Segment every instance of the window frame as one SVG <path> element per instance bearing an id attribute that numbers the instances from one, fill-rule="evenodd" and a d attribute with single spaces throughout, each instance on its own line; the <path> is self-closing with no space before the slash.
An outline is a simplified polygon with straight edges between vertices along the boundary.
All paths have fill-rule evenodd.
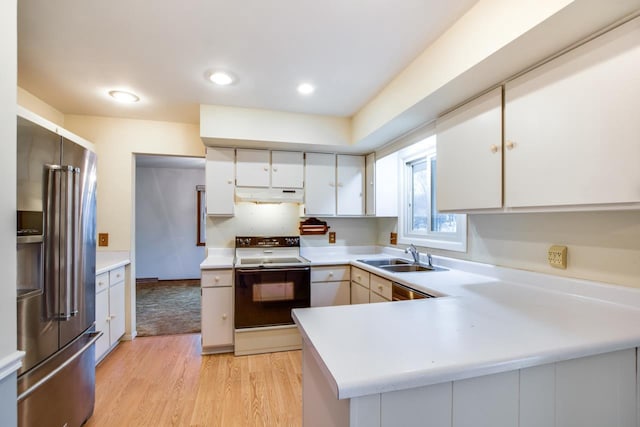
<path id="1" fill-rule="evenodd" d="M 411 205 L 413 182 L 412 166 L 421 161 L 426 161 L 428 185 L 427 206 L 428 212 L 432 212 L 433 195 L 431 175 L 431 160 L 435 157 L 437 166 L 436 142 L 436 136 L 433 135 L 400 151 L 398 157 L 400 175 L 398 229 L 398 244 L 413 244 L 424 247 L 461 252 L 467 252 L 467 216 L 463 214 L 455 214 L 456 226 L 456 233 L 451 233 L 431 231 L 432 219 L 429 214 L 426 231 L 416 231 L 411 229 L 412 209 Z"/>

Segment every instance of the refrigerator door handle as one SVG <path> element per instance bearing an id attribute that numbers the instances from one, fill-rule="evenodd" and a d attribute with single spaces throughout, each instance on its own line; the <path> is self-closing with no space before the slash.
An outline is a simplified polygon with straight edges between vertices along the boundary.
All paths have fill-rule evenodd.
<path id="1" fill-rule="evenodd" d="M 73 209 L 72 218 L 73 232 L 72 267 L 73 271 L 71 307 L 71 315 L 74 316 L 78 314 L 80 288 L 82 285 L 82 276 L 81 278 L 82 267 L 80 264 L 82 261 L 80 254 L 82 246 L 82 234 L 80 228 L 81 220 L 80 215 L 81 209 L 80 186 L 80 168 L 75 167 L 72 172 L 73 178 Z"/>
<path id="2" fill-rule="evenodd" d="M 60 257 L 60 206 L 61 202 L 60 193 L 60 177 L 62 169 L 61 165 L 45 164 L 44 185 L 44 201 L 43 205 L 44 227 L 44 283 L 45 305 L 45 316 L 47 320 L 59 316 L 58 307 L 59 307 L 60 289 L 59 263 Z"/>
<path id="3" fill-rule="evenodd" d="M 75 290 L 74 284 L 75 280 L 74 267 L 75 242 L 77 233 L 74 226 L 77 222 L 74 217 L 74 182 L 75 168 L 71 166 L 62 166 L 61 192 L 60 215 L 60 277 L 59 281 L 60 285 L 60 297 L 62 305 L 59 317 L 62 320 L 68 320 L 75 315 L 73 304 Z"/>

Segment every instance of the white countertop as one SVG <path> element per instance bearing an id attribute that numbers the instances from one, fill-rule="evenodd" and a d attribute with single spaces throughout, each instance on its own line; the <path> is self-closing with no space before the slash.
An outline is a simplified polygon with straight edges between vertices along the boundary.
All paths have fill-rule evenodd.
<path id="1" fill-rule="evenodd" d="M 96 275 L 100 274 L 125 265 L 130 264 L 130 255 L 128 251 L 96 251 Z"/>
<path id="2" fill-rule="evenodd" d="M 640 290 L 434 257 L 435 264 L 449 266 L 455 269 L 441 272 L 390 274 L 350 259 L 353 265 L 432 294 L 448 295 L 442 298 L 361 305 L 294 309 L 294 318 L 311 351 L 320 363 L 338 398 L 342 399 L 427 385 L 512 370 L 639 346 L 640 340 Z M 357 259 L 368 258 L 359 253 Z M 382 257 L 379 252 L 370 257 Z"/>
<path id="3" fill-rule="evenodd" d="M 234 249 L 224 248 L 207 248 L 207 256 L 200 265 L 200 269 L 214 269 L 233 268 L 234 260 L 234 256 L 235 252 Z"/>

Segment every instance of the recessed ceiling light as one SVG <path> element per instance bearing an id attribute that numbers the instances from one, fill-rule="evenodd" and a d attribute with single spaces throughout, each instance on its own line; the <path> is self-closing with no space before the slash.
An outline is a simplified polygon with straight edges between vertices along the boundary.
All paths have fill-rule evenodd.
<path id="1" fill-rule="evenodd" d="M 116 90 L 111 90 L 113 91 L 109 91 L 109 95 L 116 100 L 120 102 L 131 103 L 137 102 L 141 99 L 138 96 L 132 93 L 124 91 Z"/>
<path id="2" fill-rule="evenodd" d="M 297 91 L 301 94 L 306 95 L 312 94 L 315 90 L 314 86 L 308 83 L 302 83 L 297 87 Z"/>
<path id="3" fill-rule="evenodd" d="M 220 71 L 215 71 L 217 72 L 212 72 L 209 77 L 210 81 L 218 85 L 223 86 L 232 84 L 235 80 L 235 78 L 230 74 L 226 72 Z"/>

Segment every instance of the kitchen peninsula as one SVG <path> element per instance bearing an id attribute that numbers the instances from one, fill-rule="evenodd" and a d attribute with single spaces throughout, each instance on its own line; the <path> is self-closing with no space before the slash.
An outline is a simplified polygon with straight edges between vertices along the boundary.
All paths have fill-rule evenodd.
<path id="1" fill-rule="evenodd" d="M 451 426 L 637 426 L 638 394 L 637 348 L 640 343 L 640 294 L 639 290 L 460 261 L 437 259 L 435 264 L 447 267 L 450 271 L 392 274 L 351 259 L 351 265 L 429 293 L 446 297 L 391 303 L 312 308 L 294 310 L 294 317 L 303 337 L 303 417 L 305 426 L 410 426 L 414 425 Z"/>

